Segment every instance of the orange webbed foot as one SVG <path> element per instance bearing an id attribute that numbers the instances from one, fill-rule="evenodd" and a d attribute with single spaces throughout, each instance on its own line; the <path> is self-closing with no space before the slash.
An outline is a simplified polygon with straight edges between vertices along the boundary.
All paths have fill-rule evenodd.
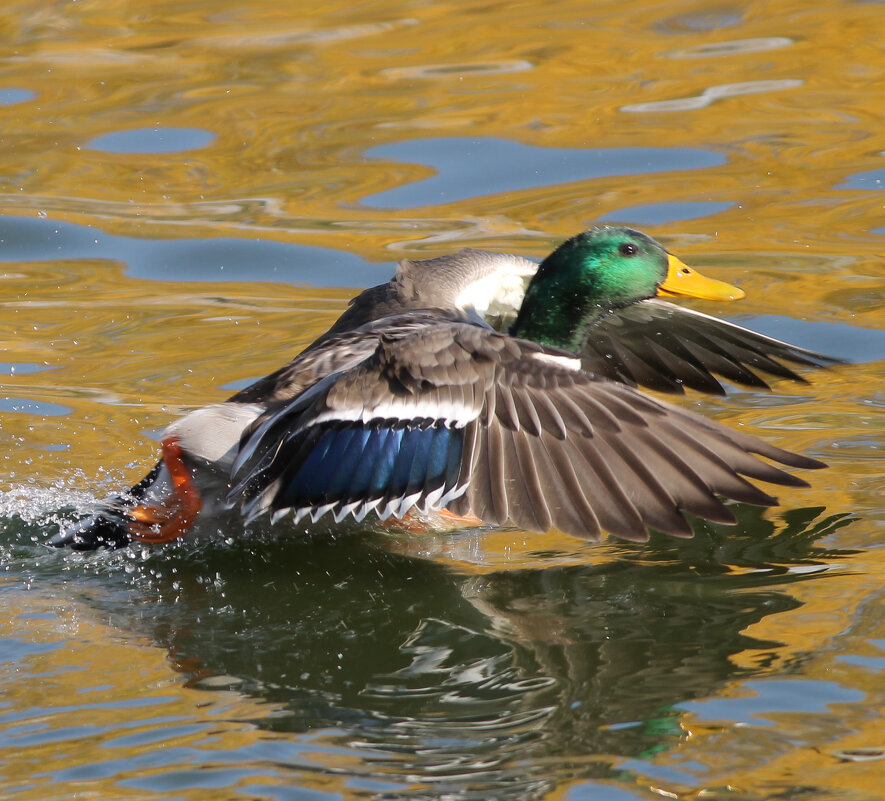
<path id="1" fill-rule="evenodd" d="M 169 542 L 182 537 L 191 529 L 202 506 L 202 500 L 183 458 L 183 451 L 177 437 L 171 436 L 162 441 L 163 460 L 172 480 L 172 494 L 164 503 L 157 505 L 138 505 L 128 513 L 133 520 L 128 525 L 129 534 L 135 539 L 152 544 Z"/>

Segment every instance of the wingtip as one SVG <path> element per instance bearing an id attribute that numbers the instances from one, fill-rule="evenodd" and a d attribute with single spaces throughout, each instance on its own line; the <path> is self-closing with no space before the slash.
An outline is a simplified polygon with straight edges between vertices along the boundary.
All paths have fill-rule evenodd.
<path id="1" fill-rule="evenodd" d="M 795 468 L 815 470 L 828 468 L 828 464 L 820 460 L 808 456 L 787 451 L 784 451 L 784 455 L 777 458 L 781 463 Z M 797 481 L 802 481 L 795 477 Z"/>

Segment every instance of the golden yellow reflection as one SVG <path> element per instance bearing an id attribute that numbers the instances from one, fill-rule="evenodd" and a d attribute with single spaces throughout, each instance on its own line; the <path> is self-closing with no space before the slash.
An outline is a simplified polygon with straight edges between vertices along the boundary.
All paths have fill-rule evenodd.
<path id="1" fill-rule="evenodd" d="M 877 609 L 882 573 L 882 397 L 885 277 L 883 193 L 874 176 L 885 170 L 881 88 L 885 79 L 881 3 L 749 0 L 737 5 L 562 0 L 551 4 L 377 2 L 363 5 L 333 0 L 310 13 L 300 4 L 105 0 L 61 4 L 21 0 L 0 10 L 0 212 L 6 217 L 64 222 L 129 240 L 255 238 L 350 252 L 368 264 L 437 255 L 468 245 L 541 257 L 563 238 L 603 217 L 649 230 L 689 264 L 748 293 L 729 308 L 700 301 L 692 305 L 710 314 L 787 319 L 799 345 L 806 326 L 826 326 L 836 352 L 847 330 L 854 364 L 805 373 L 809 386 L 775 382 L 771 395 L 740 389 L 722 400 L 689 395 L 680 403 L 781 446 L 824 458 L 831 468 L 807 475 L 811 487 L 780 491 L 783 510 L 823 507 L 827 514 L 855 514 L 856 522 L 826 539 L 829 546 L 851 550 L 823 579 L 788 585 L 799 607 L 763 617 L 745 632 L 772 648 L 748 648 L 732 658 L 736 668 L 847 684 L 871 698 L 798 748 L 773 754 L 767 730 L 723 749 L 723 727 L 685 713 L 685 741 L 649 761 L 710 765 L 712 791 L 731 785 L 762 797 L 795 781 L 873 797 L 882 762 L 848 763 L 832 753 L 881 744 L 881 671 L 839 661 L 841 649 L 862 652 L 885 639 Z M 179 413 L 222 398 L 288 360 L 334 321 L 366 276 L 355 272 L 351 288 L 330 288 L 320 268 L 308 284 L 138 279 L 104 252 L 74 256 L 44 241 L 21 244 L 13 226 L 0 247 L 0 359 L 11 366 L 0 374 L 0 490 L 18 494 L 57 483 L 97 496 L 138 479 L 158 456 L 154 436 Z M 44 682 L 43 675 L 72 666 L 104 669 L 113 688 L 92 693 L 108 700 L 163 697 L 169 712 L 203 724 L 225 703 L 216 735 L 231 750 L 271 736 L 237 721 L 269 713 L 251 700 L 184 686 L 161 648 L 117 639 L 114 626 L 81 617 L 88 603 L 40 601 L 20 590 L 7 593 L 3 629 L 38 642 L 80 643 L 33 659 L 9 700 L 14 711 L 62 707 L 83 683 L 79 672 Z M 434 167 L 371 151 L 411 140 L 480 137 L 553 150 L 636 148 L 636 171 L 501 191 L 467 181 L 454 201 L 444 195 L 400 209 L 373 206 L 373 195 L 434 177 Z M 384 546 L 444 563 L 456 574 L 651 559 L 650 553 L 609 542 L 593 546 L 564 536 L 495 532 L 423 543 L 391 537 Z M 48 743 L 1 760 L 12 781 L 36 783 L 22 798 L 46 797 L 39 776 L 89 760 L 88 741 L 66 760 Z M 106 135 L 127 132 L 143 141 L 181 129 L 206 133 L 208 145 L 151 152 L 102 145 Z M 642 148 L 715 154 L 716 164 L 646 172 Z M 65 631 L 18 620 L 32 608 L 57 614 Z M 345 796 L 353 790 L 331 772 L 312 786 Z M 679 204 L 717 204 L 715 214 L 681 216 Z M 743 698 L 743 681 L 735 677 L 720 691 L 723 697 Z M 702 778 L 692 786 L 659 787 L 661 793 L 703 793 Z M 111 778 L 93 785 L 96 797 L 117 797 Z M 532 165 L 505 163 L 502 172 L 531 171 Z M 230 797 L 228 788 L 184 797 Z M 118 725 L 119 709 L 97 723 Z M 194 746 L 185 733 L 172 744 Z"/>

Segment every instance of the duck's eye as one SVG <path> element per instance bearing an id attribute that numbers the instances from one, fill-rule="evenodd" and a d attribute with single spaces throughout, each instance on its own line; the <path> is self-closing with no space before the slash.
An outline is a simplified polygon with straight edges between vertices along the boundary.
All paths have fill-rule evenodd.
<path id="1" fill-rule="evenodd" d="M 624 243 L 619 246 L 619 253 L 623 256 L 633 256 L 637 254 L 638 250 L 637 246 L 631 243 Z"/>

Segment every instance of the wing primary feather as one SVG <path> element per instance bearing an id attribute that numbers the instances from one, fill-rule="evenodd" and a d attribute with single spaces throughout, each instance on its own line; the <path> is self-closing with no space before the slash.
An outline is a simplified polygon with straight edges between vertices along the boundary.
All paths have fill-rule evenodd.
<path id="1" fill-rule="evenodd" d="M 601 535 L 601 525 L 593 503 L 587 498 L 571 462 L 563 456 L 563 442 L 549 437 L 543 437 L 532 441 L 532 449 L 539 465 L 543 464 L 544 468 L 538 472 L 542 482 L 546 483 L 545 493 L 554 526 L 566 533 L 593 541 L 598 541 Z"/>
<path id="2" fill-rule="evenodd" d="M 682 449 L 677 457 L 671 445 L 665 446 L 658 450 L 669 463 L 677 468 L 687 477 L 695 478 L 706 486 L 709 492 L 715 493 L 732 500 L 762 506 L 773 506 L 777 504 L 777 499 L 752 484 L 739 474 L 739 467 L 733 463 L 740 461 L 745 454 L 736 450 L 726 455 L 721 453 L 721 449 L 710 449 L 704 443 L 693 442 L 690 450 Z M 703 514 L 717 522 L 701 509 L 690 508 L 698 514 Z M 684 505 L 688 504 L 692 496 L 688 496 L 682 500 Z M 657 442 L 649 442 L 653 449 L 661 444 Z"/>
<path id="3" fill-rule="evenodd" d="M 645 525 L 673 536 L 682 537 L 692 537 L 692 529 L 679 510 L 677 478 L 666 478 L 651 470 L 641 449 L 637 452 L 632 437 L 625 437 L 616 443 L 601 439 L 597 445 L 599 456 L 611 469 L 616 479 L 630 499 Z"/>
<path id="4" fill-rule="evenodd" d="M 622 484 L 625 480 L 636 483 L 636 476 L 632 472 L 616 474 L 609 462 L 600 455 L 597 442 L 586 443 L 575 439 L 571 439 L 564 445 L 566 457 L 578 475 L 585 492 L 592 501 L 593 507 L 601 527 L 610 533 L 627 537 L 642 537 L 646 529 L 645 523 L 634 502 L 625 491 Z M 615 459 L 616 465 L 621 463 Z"/>
<path id="5" fill-rule="evenodd" d="M 724 471 L 737 477 L 739 474 L 770 483 L 786 486 L 808 486 L 804 480 L 759 459 L 729 438 L 727 428 L 719 437 L 713 438 L 705 437 L 703 432 L 687 429 L 670 421 L 661 422 L 658 430 L 684 446 L 677 451 L 672 445 L 666 446 L 669 452 L 685 455 L 692 454 L 707 460 L 709 467 L 700 467 L 700 474 L 707 475 L 706 470 L 716 468 L 718 472 Z M 755 503 L 746 496 L 729 496 L 733 499 L 749 503 Z M 755 489 L 750 483 L 740 479 L 746 486 Z M 650 444 L 657 444 L 657 440 L 650 440 Z M 766 496 L 772 501 L 771 496 Z"/>
<path id="6" fill-rule="evenodd" d="M 764 380 L 748 369 L 726 349 L 722 347 L 707 336 L 699 335 L 692 340 L 685 340 L 685 346 L 704 366 L 709 371 L 714 371 L 730 381 L 748 386 L 754 386 L 761 389 L 770 389 L 769 385 Z"/>
<path id="7" fill-rule="evenodd" d="M 476 433 L 476 452 L 475 461 L 467 489 L 467 494 L 469 498 L 469 508 L 481 519 L 492 524 L 501 524 L 506 521 L 496 518 L 492 499 L 493 491 L 491 481 L 492 471 L 489 461 L 489 449 L 487 445 L 488 433 L 488 428 L 480 426 Z"/>
<path id="8" fill-rule="evenodd" d="M 473 481 L 473 476 L 477 465 L 480 448 L 481 427 L 476 420 L 463 429 L 461 447 L 458 452 L 450 445 L 447 469 L 448 475 L 458 475 L 452 486 L 439 501 L 440 508 L 448 506 L 452 512 L 460 515 L 475 514 L 482 519 L 482 514 L 472 507 L 469 488 Z"/>
<path id="9" fill-rule="evenodd" d="M 763 506 L 775 505 L 775 499 L 750 483 L 736 473 L 734 467 L 717 454 L 698 442 L 686 440 L 684 446 L 674 448 L 672 443 L 652 438 L 635 445 L 641 451 L 643 460 L 661 479 L 668 486 L 672 486 L 670 493 L 679 508 L 714 522 L 729 524 L 734 522 L 732 513 L 716 497 L 716 493 L 730 499 Z"/>
<path id="10" fill-rule="evenodd" d="M 526 519 L 534 524 L 531 530 L 545 533 L 552 525 L 552 517 L 542 488 L 537 465 L 531 445 L 526 437 L 516 432 L 504 431 L 505 441 L 510 439 L 506 461 L 519 476 L 522 482 L 521 493 L 516 489 L 516 494 L 526 502 L 522 505 L 526 510 Z"/>
<path id="11" fill-rule="evenodd" d="M 640 428 L 646 428 L 658 417 L 662 414 L 663 407 L 656 401 L 633 390 L 627 390 L 619 385 L 606 383 L 600 387 L 600 382 L 593 378 L 586 383 L 576 384 L 573 391 L 583 400 L 582 408 L 589 411 L 591 408 L 598 415 L 590 419 L 595 423 L 602 421 L 608 422 L 607 428 L 611 431 L 620 431 L 624 425 L 631 425 Z"/>
<path id="12" fill-rule="evenodd" d="M 721 384 L 710 371 L 683 346 L 680 340 L 668 334 L 649 340 L 643 343 L 647 349 L 654 352 L 658 362 L 666 366 L 670 376 L 675 380 L 676 385 L 674 391 L 680 393 L 684 393 L 684 386 L 709 394 L 724 396 L 726 392 Z"/>
<path id="13" fill-rule="evenodd" d="M 719 338 L 715 335 L 710 335 L 709 339 L 734 358 L 744 363 L 772 374 L 802 383 L 808 383 L 807 380 L 795 373 L 791 369 L 770 357 L 762 350 L 745 347 L 745 342 L 736 337 Z M 782 358 L 786 358 L 786 354 L 779 354 Z"/>
<path id="14" fill-rule="evenodd" d="M 509 495 L 511 488 L 505 478 L 505 467 L 502 429 L 497 420 L 493 420 L 488 427 L 486 436 L 487 459 L 489 474 L 489 488 L 490 494 L 489 501 L 494 513 L 494 518 L 499 524 L 509 519 Z"/>

